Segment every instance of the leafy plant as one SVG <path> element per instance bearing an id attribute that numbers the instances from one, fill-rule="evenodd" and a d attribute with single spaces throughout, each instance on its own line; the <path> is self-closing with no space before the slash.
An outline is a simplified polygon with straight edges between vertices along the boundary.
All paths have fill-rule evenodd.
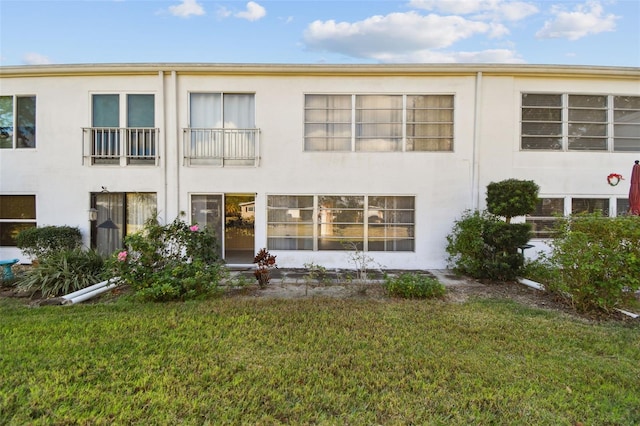
<path id="1" fill-rule="evenodd" d="M 516 250 L 530 239 L 530 224 L 509 224 L 502 221 L 496 216 L 486 212 L 474 211 L 465 211 L 460 219 L 455 221 L 451 232 L 447 237 L 447 243 L 448 263 L 456 272 L 480 279 L 492 279 L 506 281 L 515 279 L 519 274 L 524 262 L 523 255 Z"/>
<path id="2" fill-rule="evenodd" d="M 557 278 L 544 283 L 546 288 L 559 294 L 567 296 L 569 302 L 579 311 L 609 311 L 633 298 L 634 294 L 640 287 L 640 221 L 637 217 L 631 216 L 612 218 L 604 217 L 599 213 L 561 218 L 558 223 L 558 234 L 552 242 L 551 264 L 556 268 Z"/>
<path id="3" fill-rule="evenodd" d="M 202 230 L 196 225 L 190 226 L 178 219 L 167 225 L 161 226 L 155 217 L 147 221 L 142 231 L 125 237 L 124 242 L 126 249 L 114 255 L 111 260 L 113 272 L 126 284 L 132 287 L 138 297 L 148 300 L 160 301 L 193 299 L 217 294 L 218 285 L 224 274 L 224 269 L 217 253 L 217 243 L 214 233 L 206 228 Z"/>
<path id="4" fill-rule="evenodd" d="M 512 217 L 524 215 L 528 214 L 535 210 L 538 197 L 539 186 L 532 181 L 526 180 L 509 179 L 498 182 L 491 182 L 487 187 L 487 195 L 486 199 L 488 211 L 495 215 L 505 217 L 506 222 L 510 223 Z"/>
<path id="5" fill-rule="evenodd" d="M 277 268 L 276 260 L 276 256 L 271 254 L 266 248 L 261 248 L 263 249 L 259 250 L 254 259 L 253 263 L 258 264 L 254 274 L 261 289 L 262 288 L 266 287 L 269 283 L 271 279 L 271 271 L 273 268 Z"/>
<path id="6" fill-rule="evenodd" d="M 436 279 L 436 278 L 424 275 L 409 273 L 403 273 L 395 277 L 386 277 L 384 285 L 385 289 L 390 296 L 409 298 L 433 298 L 442 297 L 446 291 L 445 286 Z"/>
<path id="7" fill-rule="evenodd" d="M 67 226 L 45 226 L 25 229 L 18 234 L 16 238 L 16 246 L 26 255 L 34 259 L 41 260 L 49 254 L 63 250 L 72 250 L 82 246 L 82 236 L 79 228 Z"/>
<path id="8" fill-rule="evenodd" d="M 87 287 L 101 281 L 104 270 L 104 260 L 95 250 L 84 250 L 80 248 L 73 248 L 50 252 L 39 260 L 38 264 L 24 274 L 18 281 L 18 288 L 29 291 L 35 291 L 40 290 L 44 297 L 61 296 Z"/>

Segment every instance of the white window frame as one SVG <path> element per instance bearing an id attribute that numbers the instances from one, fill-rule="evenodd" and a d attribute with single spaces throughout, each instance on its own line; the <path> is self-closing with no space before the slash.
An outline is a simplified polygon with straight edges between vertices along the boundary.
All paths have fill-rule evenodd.
<path id="1" fill-rule="evenodd" d="M 14 196 L 33 197 L 34 207 L 34 218 L 5 218 L 0 215 L 0 224 L 27 224 L 31 227 L 37 227 L 37 213 L 38 215 L 37 206 L 37 198 L 35 194 L 0 194 L 0 198 L 5 197 L 16 197 Z M 0 247 L 15 247 L 15 245 L 0 245 Z"/>
<path id="2" fill-rule="evenodd" d="M 533 92 L 524 91 L 520 93 L 519 106 L 520 113 L 519 130 L 520 135 L 519 140 L 519 150 L 529 152 L 542 151 L 565 152 L 594 152 L 598 153 L 607 152 L 640 152 L 640 124 L 638 124 L 639 133 L 637 137 L 618 137 L 621 139 L 637 139 L 638 145 L 635 150 L 616 150 L 615 143 L 616 138 L 615 133 L 615 124 L 623 124 L 615 121 L 615 112 L 622 110 L 615 107 L 615 100 L 619 97 L 625 97 L 640 98 L 640 96 L 619 94 L 586 93 Z M 532 122 L 544 123 L 546 121 L 523 120 L 523 110 L 533 106 L 525 106 L 523 100 L 524 95 L 538 95 L 561 96 L 561 104 L 561 135 L 556 135 L 561 138 L 561 146 L 557 148 L 525 148 L 523 145 L 523 139 L 528 137 L 545 136 L 543 135 L 523 135 L 523 123 Z M 577 149 L 569 147 L 569 140 L 573 137 L 569 133 L 569 125 L 573 123 L 569 119 L 569 111 L 573 109 L 591 109 L 589 108 L 569 107 L 569 101 L 571 96 L 604 96 L 606 99 L 606 107 L 601 108 L 606 111 L 607 120 L 601 124 L 606 126 L 606 135 L 601 138 L 606 141 L 604 149 Z M 600 124 L 597 122 L 593 122 L 595 125 Z M 547 122 L 554 123 L 552 120 Z M 634 125 L 637 123 L 629 123 Z"/>
<path id="3" fill-rule="evenodd" d="M 430 153 L 453 152 L 455 143 L 455 112 L 456 98 L 454 94 L 450 93 L 408 93 L 404 94 L 396 93 L 359 93 L 355 94 L 343 93 L 305 93 L 303 100 L 304 118 L 303 127 L 304 131 L 303 138 L 303 152 L 365 152 L 369 153 L 373 152 L 377 153 L 384 152 L 403 152 Z M 312 137 L 306 135 L 307 125 L 322 124 L 321 122 L 316 123 L 306 120 L 306 110 L 313 110 L 318 108 L 307 107 L 306 96 L 318 96 L 350 96 L 351 100 L 351 142 L 349 150 L 313 149 L 307 149 L 307 139 Z M 369 96 L 396 96 L 401 97 L 401 133 L 401 144 L 400 149 L 362 149 L 358 147 L 357 141 L 360 139 L 368 139 L 358 133 L 358 126 L 368 124 L 392 124 L 392 122 L 368 123 L 357 121 L 357 112 L 365 110 L 372 111 L 376 108 L 358 108 L 357 103 L 358 98 Z M 427 125 L 440 124 L 445 124 L 450 125 L 451 133 L 450 149 L 442 149 L 424 150 L 408 149 L 407 134 L 407 129 L 409 125 L 419 125 L 421 124 Z M 450 97 L 452 106 L 449 108 L 423 108 L 423 109 L 446 110 L 451 110 L 451 122 L 446 122 L 429 121 L 423 122 L 408 122 L 407 117 L 408 106 L 407 105 L 407 99 L 413 96 L 438 97 Z M 433 136 L 432 139 L 445 139 L 450 137 L 439 137 Z M 324 135 L 325 139 L 331 137 L 331 135 Z M 339 124 L 328 121 L 327 124 Z M 388 137 L 384 134 L 381 138 Z"/>
<path id="4" fill-rule="evenodd" d="M 416 225 L 416 196 L 411 194 L 267 194 L 267 245 L 270 250 L 297 251 L 320 251 L 324 252 L 331 251 L 349 250 L 350 242 L 355 243 L 359 249 L 366 252 L 395 253 L 413 253 L 416 249 L 415 229 Z M 411 227 L 413 231 L 411 236 L 404 238 L 398 238 L 376 239 L 368 233 L 371 225 L 375 227 L 377 223 L 371 221 L 371 217 L 381 209 L 370 209 L 369 200 L 374 197 L 408 197 L 413 199 L 413 208 L 408 209 L 398 208 L 385 208 L 384 211 L 412 212 L 413 223 L 397 223 L 398 225 Z M 343 223 L 353 225 L 362 226 L 362 240 L 354 237 L 343 237 L 341 243 L 346 243 L 339 249 L 322 249 L 319 242 L 322 236 L 319 228 L 330 223 L 322 220 L 322 212 L 332 210 L 346 210 L 363 213 L 361 221 Z M 288 222 L 269 221 L 269 210 L 295 210 L 297 209 L 312 211 L 312 220 L 299 223 L 311 227 L 312 231 L 310 235 L 303 236 L 287 237 L 275 235 L 269 235 L 269 229 L 271 225 L 277 225 L 288 224 Z M 362 197 L 362 208 L 357 207 L 349 208 L 320 208 L 320 197 Z M 270 207 L 269 197 L 313 197 L 312 207 Z M 268 241 L 272 238 L 277 239 L 292 238 L 313 240 L 310 249 L 281 249 L 270 246 Z M 381 242 L 392 242 L 402 240 L 412 240 L 411 250 L 371 250 L 369 246 L 370 238 L 372 243 Z M 387 224 L 392 225 L 394 221 Z"/>
<path id="5" fill-rule="evenodd" d="M 11 98 L 12 110 L 11 112 L 12 116 L 11 126 L 12 132 L 11 143 L 11 147 L 0 148 L 5 150 L 12 149 L 37 149 L 37 128 L 38 130 L 37 121 L 37 96 L 34 94 L 21 94 L 19 95 L 0 95 L 2 97 Z M 19 132 L 17 131 L 18 125 L 18 98 L 33 98 L 34 102 L 34 115 L 33 119 L 34 121 L 33 125 L 34 129 L 33 142 L 33 146 L 18 146 L 18 142 Z"/>

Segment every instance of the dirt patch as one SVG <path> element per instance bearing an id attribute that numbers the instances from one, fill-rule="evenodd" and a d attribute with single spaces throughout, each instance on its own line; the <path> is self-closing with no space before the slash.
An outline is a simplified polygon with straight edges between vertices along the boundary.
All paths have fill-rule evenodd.
<path id="1" fill-rule="evenodd" d="M 251 269 L 234 271 L 232 278 L 242 276 L 243 286 L 233 286 L 233 279 L 229 281 L 229 286 L 225 288 L 224 297 L 299 299 L 324 297 L 341 298 L 388 300 L 383 285 L 385 275 L 390 276 L 405 272 L 418 273 L 434 277 L 444 284 L 447 290 L 444 300 L 453 303 L 463 303 L 475 298 L 492 298 L 513 300 L 525 306 L 559 312 L 589 321 L 611 320 L 640 323 L 640 319 L 635 319 L 618 312 L 606 317 L 593 314 L 578 314 L 564 301 L 552 294 L 529 287 L 517 282 L 485 282 L 453 274 L 447 270 L 394 271 L 372 272 L 367 277 L 367 283 L 358 280 L 354 271 L 342 270 L 327 271 L 321 276 L 310 278 L 307 270 L 277 270 L 270 284 L 265 288 L 258 288 Z M 0 298 L 20 298 L 26 305 L 35 306 L 51 304 L 60 304 L 61 298 L 47 299 L 41 297 L 39 293 L 18 292 L 15 288 L 0 287 Z M 120 288 L 84 303 L 102 303 L 116 299 L 119 295 L 129 293 L 124 289 Z"/>

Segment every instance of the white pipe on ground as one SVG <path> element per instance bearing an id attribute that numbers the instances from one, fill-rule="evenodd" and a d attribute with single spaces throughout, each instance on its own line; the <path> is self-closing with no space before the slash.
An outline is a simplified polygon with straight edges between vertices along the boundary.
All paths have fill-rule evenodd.
<path id="1" fill-rule="evenodd" d="M 73 304 L 87 300 L 105 292 L 111 289 L 117 285 L 119 279 L 120 278 L 116 277 L 99 283 L 68 294 L 62 297 L 64 300 L 63 304 Z"/>
<path id="2" fill-rule="evenodd" d="M 544 292 L 544 287 L 543 285 L 533 281 L 527 279 L 519 278 L 518 280 L 520 283 L 532 288 L 539 290 L 543 290 Z"/>

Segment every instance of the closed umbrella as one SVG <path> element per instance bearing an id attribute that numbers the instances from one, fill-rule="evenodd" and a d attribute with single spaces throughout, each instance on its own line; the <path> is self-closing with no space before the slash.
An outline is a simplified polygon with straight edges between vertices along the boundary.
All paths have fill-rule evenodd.
<path id="1" fill-rule="evenodd" d="M 630 184 L 629 199 L 629 214 L 634 215 L 640 216 L 640 160 L 636 160 L 634 165 L 632 169 Z"/>

